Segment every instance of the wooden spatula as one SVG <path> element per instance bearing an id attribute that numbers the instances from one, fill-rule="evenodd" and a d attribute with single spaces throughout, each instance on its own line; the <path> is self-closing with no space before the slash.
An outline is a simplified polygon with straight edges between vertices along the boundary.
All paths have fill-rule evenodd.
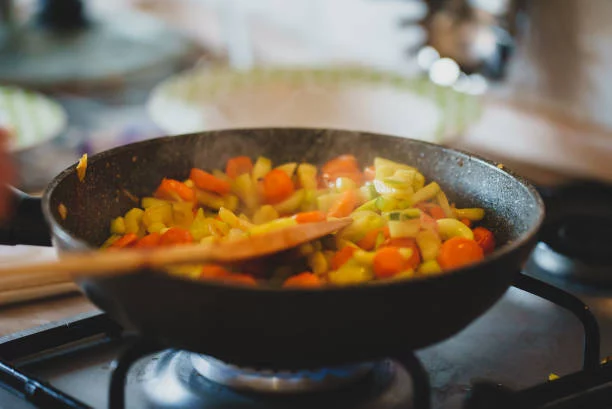
<path id="1" fill-rule="evenodd" d="M 66 255 L 57 261 L 45 262 L 9 267 L 0 269 L 0 280 L 9 280 L 16 286 L 24 286 L 20 279 L 28 280 L 28 275 L 45 276 L 47 280 L 60 281 L 65 278 L 104 275 L 115 275 L 143 268 L 156 268 L 179 264 L 192 264 L 208 262 L 231 263 L 273 254 L 325 236 L 347 226 L 352 222 L 351 217 L 320 222 L 300 224 L 286 228 L 242 239 L 221 242 L 208 245 L 195 244 L 166 248 L 140 249 L 126 249 L 115 251 L 95 251 Z"/>

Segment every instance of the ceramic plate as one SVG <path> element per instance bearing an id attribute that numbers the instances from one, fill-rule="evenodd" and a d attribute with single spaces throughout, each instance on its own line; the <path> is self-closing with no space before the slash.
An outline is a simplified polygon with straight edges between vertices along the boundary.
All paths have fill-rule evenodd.
<path id="1" fill-rule="evenodd" d="M 389 134 L 441 143 L 459 134 L 479 117 L 481 109 L 478 97 L 436 85 L 425 79 L 407 78 L 392 74 L 363 69 L 256 69 L 249 71 L 209 70 L 199 68 L 168 79 L 154 89 L 148 103 L 148 110 L 154 122 L 170 135 L 209 130 L 248 127 L 320 127 L 359 130 Z"/>
<path id="2" fill-rule="evenodd" d="M 0 86 L 0 126 L 8 128 L 11 134 L 10 148 L 13 153 L 30 148 L 48 141 L 59 135 L 67 123 L 67 117 L 62 107 L 57 103 L 39 94 L 19 88 L 8 86 Z"/>

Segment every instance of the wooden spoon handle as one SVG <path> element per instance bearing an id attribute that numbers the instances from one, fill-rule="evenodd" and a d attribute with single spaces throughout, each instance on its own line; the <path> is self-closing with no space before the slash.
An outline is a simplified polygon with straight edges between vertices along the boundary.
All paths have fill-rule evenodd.
<path id="1" fill-rule="evenodd" d="M 93 251 L 66 255 L 55 261 L 15 266 L 0 269 L 0 280 L 22 276 L 45 273 L 50 281 L 62 281 L 67 275 L 79 277 L 122 274 L 144 268 L 158 268 L 172 265 L 209 262 L 229 263 L 272 254 L 324 236 L 345 227 L 353 221 L 349 217 L 322 222 L 302 224 L 247 238 L 207 245 L 196 244 L 165 248 L 140 249 L 134 248 L 111 251 Z"/>

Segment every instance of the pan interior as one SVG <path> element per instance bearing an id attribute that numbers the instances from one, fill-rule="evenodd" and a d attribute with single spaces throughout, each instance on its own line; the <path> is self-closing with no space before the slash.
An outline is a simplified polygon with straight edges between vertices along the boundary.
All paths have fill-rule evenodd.
<path id="1" fill-rule="evenodd" d="M 275 164 L 292 161 L 305 161 L 319 165 L 340 154 L 353 153 L 363 166 L 372 162 L 377 155 L 416 167 L 424 174 L 428 181 L 435 180 L 458 207 L 482 206 L 487 214 L 484 224 L 493 230 L 499 243 L 509 243 L 530 232 L 542 217 L 539 199 L 534 190 L 509 173 L 493 164 L 463 153 L 415 140 L 352 131 L 280 128 L 271 129 L 228 130 L 155 139 L 114 149 L 90 158 L 84 182 L 79 182 L 73 167 L 68 169 L 51 185 L 45 198 L 49 205 L 50 215 L 63 231 L 80 239 L 91 246 L 98 246 L 109 236 L 109 223 L 112 218 L 119 216 L 138 204 L 132 199 L 150 196 L 163 177 L 185 179 L 193 166 L 205 169 L 221 169 L 231 156 L 245 155 L 255 158 L 260 155 L 271 158 Z M 68 210 L 64 220 L 58 210 L 61 204 Z"/>

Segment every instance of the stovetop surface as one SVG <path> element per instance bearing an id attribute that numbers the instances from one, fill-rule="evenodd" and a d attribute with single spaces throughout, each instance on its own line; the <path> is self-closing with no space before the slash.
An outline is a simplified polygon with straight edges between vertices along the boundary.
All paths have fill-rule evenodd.
<path id="1" fill-rule="evenodd" d="M 572 387 L 583 382 L 563 376 L 582 370 L 585 329 L 578 318 L 563 308 L 526 291 L 512 287 L 491 309 L 453 338 L 416 352 L 430 379 L 434 409 L 460 409 L 471 389 L 481 381 L 497 383 L 513 390 L 521 390 L 546 383 L 552 373 L 562 377 L 555 387 Z M 402 364 L 390 360 L 379 362 L 365 378 L 342 389 L 307 395 L 276 396 L 242 393 L 207 380 L 195 370 L 193 357 L 189 352 L 165 350 L 147 355 L 132 366 L 126 378 L 126 407 L 135 409 L 174 408 L 224 409 L 229 408 L 258 409 L 262 408 L 407 409 L 420 388 L 413 389 L 411 376 L 405 370 L 405 360 Z M 594 243 L 605 250 L 612 244 L 604 227 L 612 224 L 609 214 L 612 189 L 589 185 L 579 185 L 577 190 L 569 189 L 546 193 L 549 228 L 542 228 L 541 240 L 526 265 L 524 273 L 573 294 L 589 307 L 599 324 L 601 349 L 600 357 L 612 356 L 612 282 L 606 274 L 612 269 L 611 258 L 599 253 L 602 263 L 594 273 L 591 255 Z M 48 384 L 93 408 L 109 408 L 109 385 L 114 362 L 129 343 L 129 339 L 120 336 L 91 339 L 23 359 L 13 359 L 11 364 L 24 373 Z M 1 387 L 7 380 L 6 372 L 0 372 L 0 409 L 24 409 L 34 407 Z M 56 332 L 86 324 L 98 331 L 103 322 L 117 326 L 101 314 L 102 321 L 95 317 L 83 317 L 53 324 Z M 612 382 L 612 365 L 597 365 L 597 341 L 591 345 L 591 369 L 580 374 L 606 373 L 599 380 L 609 386 Z M 0 356 L 6 356 L 6 345 L 22 345 L 37 329 L 0 338 Z M 564 265 L 580 266 L 580 278 L 600 280 L 598 285 L 579 285 L 567 277 Z M 568 246 L 586 256 L 569 262 L 548 249 Z M 591 221 L 577 229 L 565 220 L 587 220 L 583 215 L 588 215 Z M 547 274 L 542 270 L 552 262 L 557 267 L 555 275 Z M 584 307 L 578 303 L 578 314 L 584 313 Z M 462 302 L 470 303 L 467 296 Z M 46 331 L 42 339 L 49 338 Z"/>
<path id="2" fill-rule="evenodd" d="M 583 330 L 579 321 L 560 307 L 516 288 L 511 288 L 496 305 L 471 325 L 454 337 L 417 353 L 429 374 L 433 391 L 433 408 L 455 409 L 460 407 L 473 382 L 480 380 L 494 381 L 513 389 L 520 389 L 545 382 L 551 373 L 562 376 L 579 370 L 582 364 Z M 329 396 L 316 402 L 316 406 L 302 406 L 313 403 L 300 398 L 271 401 L 237 393 L 206 380 L 195 373 L 190 365 L 189 353 L 178 351 L 163 351 L 141 359 L 130 371 L 127 380 L 127 407 L 137 409 L 180 407 L 179 403 L 190 403 L 191 407 L 214 408 L 313 407 L 377 409 L 405 407 L 410 398 L 411 385 L 410 378 L 400 367 L 389 361 L 379 365 L 397 369 L 380 394 L 364 394 L 359 401 Z M 122 339 L 104 342 L 97 341 L 38 357 L 19 363 L 19 368 L 69 394 L 94 408 L 108 408 L 108 395 L 111 366 L 124 344 Z M 612 293 L 601 289 L 597 295 L 563 281 L 554 283 L 577 295 L 591 307 L 601 327 L 602 356 L 612 355 Z M 35 407 L 0 388 L 0 409 L 22 409 Z M 185 385 L 195 383 L 208 397 L 191 396 Z M 167 376 L 160 376 L 160 361 L 164 363 Z M 377 376 L 385 376 L 382 369 Z M 179 369 L 168 370 L 173 365 Z"/>

